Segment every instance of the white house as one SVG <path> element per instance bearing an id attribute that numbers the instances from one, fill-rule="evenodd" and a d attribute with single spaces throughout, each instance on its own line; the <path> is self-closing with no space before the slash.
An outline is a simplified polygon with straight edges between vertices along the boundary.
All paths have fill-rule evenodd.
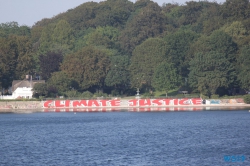
<path id="1" fill-rule="evenodd" d="M 45 83 L 45 80 L 14 80 L 12 83 L 12 95 L 13 99 L 20 98 L 28 98 L 26 99 L 32 98 L 33 94 L 33 91 L 32 90 L 35 84 L 38 83 Z"/>
<path id="2" fill-rule="evenodd" d="M 24 80 L 14 80 L 12 83 L 12 95 L 2 95 L 1 94 L 0 99 L 11 99 L 24 98 L 28 99 L 32 98 L 33 94 L 33 92 L 32 90 L 35 84 L 38 83 L 45 83 L 45 80 L 35 80 L 29 79 L 31 80 L 26 79 Z"/>

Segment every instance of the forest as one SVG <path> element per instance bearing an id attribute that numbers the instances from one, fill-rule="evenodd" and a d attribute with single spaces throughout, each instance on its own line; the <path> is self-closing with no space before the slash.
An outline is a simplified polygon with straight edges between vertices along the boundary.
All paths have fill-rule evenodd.
<path id="1" fill-rule="evenodd" d="M 186 2 L 184 6 L 177 3 L 165 3 L 161 6 L 151 0 L 138 0 L 134 3 L 127 0 L 108 0 L 100 2 L 88 2 L 50 18 L 45 18 L 37 22 L 31 27 L 24 25 L 20 26 L 17 22 L 0 23 L 0 88 L 10 88 L 13 80 L 22 80 L 27 75 L 32 75 L 34 79 L 46 80 L 46 84 L 36 84 L 34 88 L 36 97 L 43 96 L 49 97 L 62 96 L 84 96 L 96 93 L 110 95 L 135 95 L 137 89 L 146 94 L 153 95 L 157 91 L 167 93 L 173 90 L 187 90 L 191 93 L 199 93 L 205 96 L 217 95 L 219 96 L 234 95 L 234 89 L 243 89 L 247 93 L 250 88 L 250 6 L 249 0 L 227 0 L 223 3 L 203 1 L 196 2 L 192 1 Z"/>

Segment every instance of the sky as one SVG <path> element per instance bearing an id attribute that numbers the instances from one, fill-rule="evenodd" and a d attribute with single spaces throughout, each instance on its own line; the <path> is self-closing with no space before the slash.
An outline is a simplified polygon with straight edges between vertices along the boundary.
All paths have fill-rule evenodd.
<path id="1" fill-rule="evenodd" d="M 86 2 L 90 2 L 91 1 L 96 2 L 105 1 L 103 0 L 0 0 L 0 24 L 3 23 L 11 22 L 13 21 L 18 22 L 19 26 L 26 25 L 30 27 L 34 25 L 37 22 L 43 19 L 44 18 L 51 18 L 56 15 L 65 12 L 70 9 L 72 9 Z M 161 7 L 163 3 L 174 3 L 176 2 L 180 4 L 185 4 L 185 2 L 190 0 L 151 0 L 158 3 Z M 227 0 L 215 0 L 218 3 L 222 3 L 226 1 Z M 131 0 L 130 1 L 134 2 L 137 0 Z M 213 2 L 214 0 L 207 0 Z M 194 1 L 198 1 L 200 0 L 196 0 Z"/>

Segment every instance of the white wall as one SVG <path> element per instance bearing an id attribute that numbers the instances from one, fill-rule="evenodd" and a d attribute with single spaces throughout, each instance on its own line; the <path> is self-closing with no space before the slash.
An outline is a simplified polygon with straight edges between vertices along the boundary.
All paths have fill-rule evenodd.
<path id="1" fill-rule="evenodd" d="M 32 88 L 29 88 L 23 87 L 21 88 L 17 88 L 12 94 L 12 95 L 14 99 L 19 97 L 26 98 L 32 98 L 33 93 Z"/>

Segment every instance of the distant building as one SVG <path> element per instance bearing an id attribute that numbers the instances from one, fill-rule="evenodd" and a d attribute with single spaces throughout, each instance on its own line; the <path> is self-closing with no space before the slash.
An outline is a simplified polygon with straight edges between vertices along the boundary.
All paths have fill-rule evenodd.
<path id="1" fill-rule="evenodd" d="M 45 83 L 45 80 L 32 80 L 32 76 L 30 79 L 28 75 L 25 80 L 14 80 L 12 83 L 12 95 L 5 96 L 1 96 L 1 99 L 11 99 L 24 98 L 28 99 L 32 98 L 33 94 L 33 92 L 32 90 L 35 84 L 38 83 Z"/>
<path id="2" fill-rule="evenodd" d="M 45 80 L 14 80 L 12 83 L 12 93 L 13 99 L 20 98 L 28 98 L 26 99 L 32 98 L 33 94 L 33 91 L 32 90 L 35 84 L 38 83 L 45 83 Z"/>

